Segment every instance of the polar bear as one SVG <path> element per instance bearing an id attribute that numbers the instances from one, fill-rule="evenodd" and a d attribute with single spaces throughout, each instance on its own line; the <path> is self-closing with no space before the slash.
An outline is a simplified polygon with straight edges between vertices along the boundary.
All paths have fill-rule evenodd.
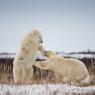
<path id="1" fill-rule="evenodd" d="M 31 79 L 32 79 L 33 75 L 32 62 L 33 61 L 34 61 L 38 51 L 40 51 L 43 56 L 45 51 L 45 50 L 43 46 L 42 47 L 42 42 L 43 42 L 41 33 L 37 30 L 33 30 L 33 31 L 28 33 L 23 39 L 20 45 L 20 48 L 19 48 L 17 53 L 16 54 L 15 58 L 13 62 L 13 75 L 15 83 L 19 83 L 27 81 Z"/>
<path id="2" fill-rule="evenodd" d="M 37 61 L 33 62 L 34 65 L 40 68 L 45 70 L 49 69 L 53 71 L 54 71 L 56 79 L 59 80 L 63 81 L 64 82 L 76 84 L 81 84 L 86 83 L 84 84 L 89 84 L 90 80 L 89 73 L 85 65 L 84 64 L 84 63 L 77 59 L 71 58 L 65 58 L 59 55 L 54 52 L 50 51 L 48 51 L 47 50 L 46 55 L 49 59 L 45 61 L 35 62 Z"/>

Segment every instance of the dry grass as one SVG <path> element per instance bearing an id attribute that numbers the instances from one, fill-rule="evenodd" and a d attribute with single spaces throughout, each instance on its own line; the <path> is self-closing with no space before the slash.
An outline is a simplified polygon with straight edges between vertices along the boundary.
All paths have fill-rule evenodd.
<path id="1" fill-rule="evenodd" d="M 5 84 L 12 85 L 14 84 L 13 77 L 12 68 L 13 70 L 13 63 L 12 65 L 13 61 L 13 58 L 1 58 L 0 61 L 0 84 Z M 34 79 L 29 82 L 23 84 L 26 84 L 24 85 L 29 84 L 39 84 L 48 83 L 52 83 L 56 84 L 61 83 L 60 81 L 56 81 L 54 77 L 55 77 L 54 74 L 54 72 L 49 70 L 45 71 L 38 68 L 34 66 L 33 65 Z M 84 62 L 89 71 L 90 74 L 92 78 L 92 80 L 90 84 L 91 86 L 94 85 L 95 85 L 95 59 L 93 58 L 94 59 L 90 58 L 92 59 L 82 58 L 84 59 L 79 59 Z M 64 91 L 61 91 L 57 89 L 56 90 L 52 92 L 49 92 L 49 91 L 50 88 L 46 88 L 48 89 L 45 91 L 50 93 L 48 94 L 44 94 L 45 92 L 42 94 L 44 95 L 95 95 L 94 91 L 93 93 L 91 92 L 83 94 L 78 92 L 76 93 L 71 93 L 71 94 L 68 92 L 65 94 L 64 93 Z M 5 93 L 4 91 L 4 94 L 1 95 L 12 95 L 12 94 L 8 89 Z M 26 95 L 25 92 L 21 91 L 19 95 Z M 28 93 L 27 91 L 27 95 L 29 95 Z M 14 94 L 17 95 L 19 94 Z M 59 94 L 60 93 L 62 94 Z"/>
<path id="2" fill-rule="evenodd" d="M 13 58 L 1 58 L 0 61 L 0 83 L 3 84 L 14 84 L 13 77 L 13 70 L 12 72 L 13 68 Z M 42 83 L 46 83 L 53 82 L 51 83 L 56 82 L 54 79 L 54 72 L 49 70 L 42 70 L 34 66 L 33 65 L 33 70 L 34 76 L 33 74 L 34 79 L 30 81 L 29 81 L 26 83 L 23 84 L 31 84 L 32 82 L 32 84 L 36 83 L 37 84 Z"/>
<path id="3" fill-rule="evenodd" d="M 14 84 L 13 77 L 12 69 L 13 67 L 13 58 L 0 58 L 0 83 L 3 84 Z M 54 74 L 54 72 L 49 70 L 47 70 L 45 71 L 38 68 L 34 66 L 33 65 L 34 79 L 26 83 L 29 84 L 33 84 L 48 83 L 61 83 L 61 81 L 56 81 L 54 77 L 55 77 Z M 88 69 L 91 76 L 92 80 L 90 85 L 95 85 L 95 59 L 93 58 L 94 59 L 90 58 L 92 59 L 84 58 L 79 60 L 83 61 Z"/>

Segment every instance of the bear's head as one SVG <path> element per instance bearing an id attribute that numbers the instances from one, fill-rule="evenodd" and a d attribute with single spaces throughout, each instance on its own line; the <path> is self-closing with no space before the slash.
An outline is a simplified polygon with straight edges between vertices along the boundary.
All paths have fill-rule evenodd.
<path id="1" fill-rule="evenodd" d="M 49 51 L 45 51 L 45 56 L 49 58 L 54 58 L 58 56 L 59 55 L 55 53 L 57 52 Z"/>
<path id="2" fill-rule="evenodd" d="M 33 30 L 32 34 L 34 39 L 38 42 L 41 43 L 43 43 L 42 35 L 41 32 L 40 32 L 37 30 Z"/>
<path id="3" fill-rule="evenodd" d="M 29 32 L 25 38 L 28 39 L 29 42 L 34 42 L 43 43 L 42 35 L 41 32 L 37 31 L 39 30 L 34 29 L 33 31 Z"/>

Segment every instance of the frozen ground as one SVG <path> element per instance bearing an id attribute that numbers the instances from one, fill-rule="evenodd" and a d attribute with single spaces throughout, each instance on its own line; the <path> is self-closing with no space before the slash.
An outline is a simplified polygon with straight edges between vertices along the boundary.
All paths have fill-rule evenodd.
<path id="1" fill-rule="evenodd" d="M 88 86 L 90 87 L 77 87 L 64 84 L 54 84 L 56 85 L 52 84 L 44 84 L 30 85 L 18 85 L 20 86 L 14 85 L 9 85 L 11 86 L 0 84 L 0 95 L 95 95 L 95 89 L 94 85 L 93 87 Z"/>
<path id="2" fill-rule="evenodd" d="M 0 58 L 14 58 L 15 57 L 15 53 L 0 53 Z"/>
<path id="3" fill-rule="evenodd" d="M 59 54 L 65 57 L 69 57 L 81 59 L 82 58 L 95 58 L 95 54 L 71 54 L 65 53 L 61 53 Z"/>
<path id="4" fill-rule="evenodd" d="M 0 95 L 95 95 L 95 86 L 81 87 L 72 86 L 64 84 L 54 84 L 56 85 L 52 84 L 41 84 L 33 85 L 35 84 L 31 85 L 18 85 L 20 86 L 16 85 L 8 85 L 0 84 Z M 70 56 L 68 57 L 81 58 L 85 58 L 83 57 L 90 58 L 95 58 L 95 54 L 71 54 L 61 53 L 59 54 L 66 57 Z M 9 57 L 14 58 L 15 56 L 14 52 L 13 54 L 9 54 L 3 53 L 4 54 L 0 54 L 0 58 L 11 58 Z"/>
<path id="5" fill-rule="evenodd" d="M 67 57 L 80 58 L 78 59 L 85 58 L 95 58 L 95 54 L 90 54 L 88 53 L 89 54 L 84 54 L 80 53 L 82 54 L 76 53 L 71 54 L 73 53 L 66 53 L 60 52 L 59 54 L 62 56 Z M 14 58 L 15 57 L 15 53 L 0 53 L 0 58 Z M 38 56 L 38 58 L 42 56 L 38 55 L 37 58 Z"/>

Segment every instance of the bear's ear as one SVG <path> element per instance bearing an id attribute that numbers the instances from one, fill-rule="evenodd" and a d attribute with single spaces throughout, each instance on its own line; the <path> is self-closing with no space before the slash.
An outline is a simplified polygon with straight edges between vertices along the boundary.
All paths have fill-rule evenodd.
<path id="1" fill-rule="evenodd" d="M 35 29 L 34 29 L 32 33 L 34 34 L 32 35 L 36 35 L 39 34 L 39 31 Z"/>

